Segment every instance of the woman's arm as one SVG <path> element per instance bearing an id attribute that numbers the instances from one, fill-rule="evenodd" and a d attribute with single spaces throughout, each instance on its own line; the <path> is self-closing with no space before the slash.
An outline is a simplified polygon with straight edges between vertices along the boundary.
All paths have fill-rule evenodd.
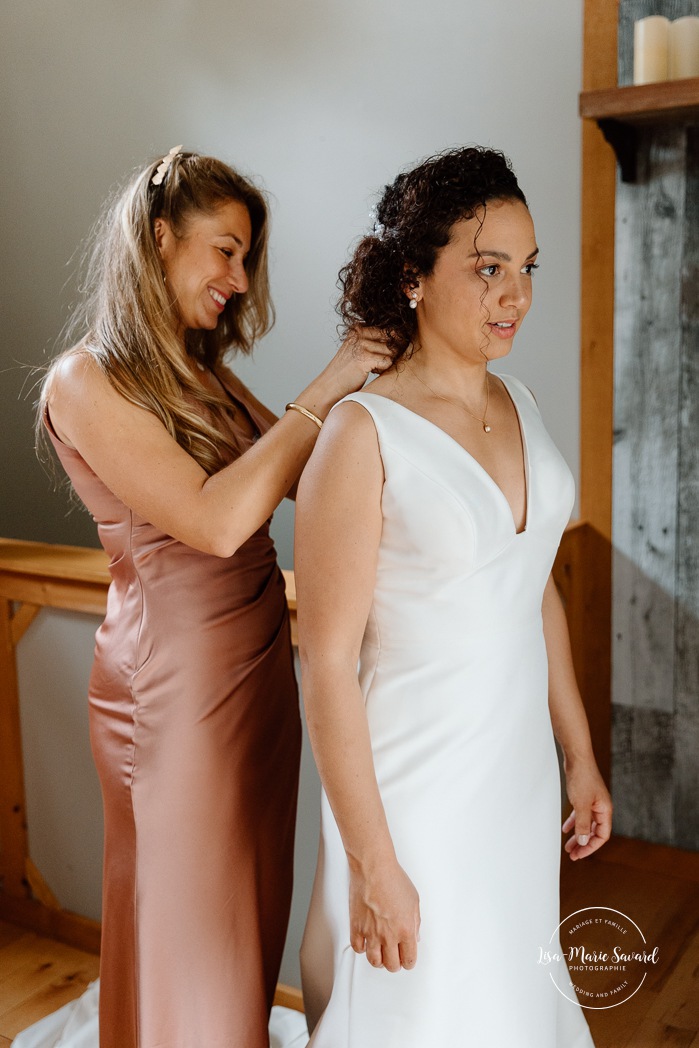
<path id="1" fill-rule="evenodd" d="M 309 732 L 318 769 L 346 850 L 350 874 L 350 943 L 357 953 L 365 950 L 370 963 L 394 971 L 415 966 L 420 913 L 417 892 L 397 861 L 377 783 L 365 707 L 357 676 L 360 645 L 372 601 L 381 528 L 382 467 L 374 424 L 362 406 L 350 402 L 334 410 L 325 426 L 315 452 L 301 479 L 297 501 L 295 567 L 303 693 Z"/>
<path id="2" fill-rule="evenodd" d="M 170 435 L 153 413 L 132 404 L 116 392 L 89 353 L 77 352 L 64 357 L 51 377 L 47 400 L 52 423 L 60 439 L 77 450 L 105 485 L 126 505 L 167 534 L 201 551 L 228 558 L 260 527 L 295 484 L 319 436 L 317 426 L 298 412 L 287 412 L 257 443 L 238 459 L 211 477 Z M 333 404 L 345 394 L 361 386 L 372 369 L 385 367 L 389 362 L 383 342 L 366 329 L 360 339 L 348 339 L 327 369 L 298 396 L 298 401 L 323 419 Z"/>
<path id="3" fill-rule="evenodd" d="M 550 576 L 545 590 L 542 608 L 544 631 L 549 664 L 549 705 L 553 729 L 563 752 L 567 791 L 573 810 L 562 828 L 564 833 L 575 830 L 564 846 L 572 859 L 584 858 L 600 848 L 609 838 L 611 831 L 612 801 L 594 759 L 588 723 L 575 677 L 569 635 L 565 613 L 553 576 Z"/>

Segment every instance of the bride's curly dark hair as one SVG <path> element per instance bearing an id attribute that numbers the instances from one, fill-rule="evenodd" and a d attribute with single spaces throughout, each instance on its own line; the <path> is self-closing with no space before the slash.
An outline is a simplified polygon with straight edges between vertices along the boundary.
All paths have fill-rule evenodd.
<path id="1" fill-rule="evenodd" d="M 411 170 L 400 174 L 385 190 L 377 206 L 375 231 L 359 242 L 349 263 L 339 273 L 339 284 L 343 295 L 337 307 L 342 319 L 341 330 L 345 335 L 354 324 L 374 326 L 386 332 L 388 349 L 397 361 L 413 342 L 416 329 L 415 311 L 410 309 L 406 292 L 432 273 L 439 250 L 449 243 L 452 228 L 457 221 L 483 215 L 489 200 L 517 200 L 528 205 L 508 159 L 500 151 L 474 146 L 448 150 L 428 158 Z"/>

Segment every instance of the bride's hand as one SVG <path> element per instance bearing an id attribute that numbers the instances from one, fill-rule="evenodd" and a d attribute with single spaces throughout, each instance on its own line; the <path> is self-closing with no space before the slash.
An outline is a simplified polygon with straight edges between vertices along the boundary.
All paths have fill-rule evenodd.
<path id="1" fill-rule="evenodd" d="M 350 928 L 352 948 L 358 953 L 365 952 L 369 963 L 376 967 L 384 967 L 391 972 L 413 968 L 417 960 L 417 944 L 419 936 L 420 918 L 418 893 L 409 878 L 396 862 L 373 871 L 371 875 L 355 871 L 351 872 L 350 887 Z"/>
<path id="2" fill-rule="evenodd" d="M 565 850 L 574 861 L 588 856 L 601 847 L 610 838 L 612 819 L 612 803 L 611 798 L 594 760 L 575 762 L 566 760 L 566 786 L 568 797 L 574 808 L 562 826 L 562 833 L 574 832 L 565 844 Z"/>

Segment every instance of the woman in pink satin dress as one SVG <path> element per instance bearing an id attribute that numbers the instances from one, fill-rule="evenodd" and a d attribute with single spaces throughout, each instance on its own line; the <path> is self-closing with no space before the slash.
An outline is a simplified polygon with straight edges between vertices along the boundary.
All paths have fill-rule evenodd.
<path id="1" fill-rule="evenodd" d="M 97 238 L 82 339 L 53 363 L 42 390 L 41 419 L 80 499 L 95 518 L 112 574 L 106 617 L 98 632 L 89 696 L 91 741 L 103 791 L 105 838 L 100 1023 L 100 1048 L 268 1048 L 267 1025 L 285 937 L 290 903 L 300 729 L 284 584 L 269 533 L 269 518 L 283 497 L 293 495 L 324 418 L 332 405 L 390 363 L 379 334 L 369 330 L 345 342 L 331 362 L 278 419 L 249 392 L 223 361 L 228 350 L 247 352 L 270 325 L 272 313 L 267 277 L 268 214 L 262 193 L 227 165 L 177 148 L 134 178 L 106 215 Z"/>

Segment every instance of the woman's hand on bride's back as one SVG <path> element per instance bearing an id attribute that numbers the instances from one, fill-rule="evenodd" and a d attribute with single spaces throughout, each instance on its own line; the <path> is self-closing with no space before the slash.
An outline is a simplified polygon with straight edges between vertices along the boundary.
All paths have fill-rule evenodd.
<path id="1" fill-rule="evenodd" d="M 369 963 L 376 967 L 383 967 L 392 972 L 413 968 L 416 964 L 420 922 L 419 897 L 414 885 L 400 866 L 396 862 L 384 864 L 370 873 L 353 870 L 350 877 L 350 927 L 352 948 L 359 953 L 365 952 Z"/>

